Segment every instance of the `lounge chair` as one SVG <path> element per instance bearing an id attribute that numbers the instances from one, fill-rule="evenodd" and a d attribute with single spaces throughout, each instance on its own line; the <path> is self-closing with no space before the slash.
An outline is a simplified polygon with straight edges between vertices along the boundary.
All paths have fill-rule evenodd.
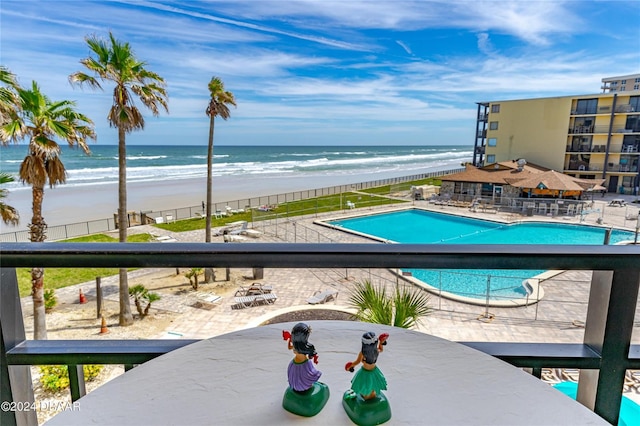
<path id="1" fill-rule="evenodd" d="M 266 294 L 259 294 L 247 296 L 243 296 L 235 297 L 234 299 L 236 303 L 232 307 L 232 309 L 240 309 L 250 307 L 258 306 L 266 304 L 273 304 L 277 299 L 276 293 L 268 293 Z"/>
<path id="2" fill-rule="evenodd" d="M 223 237 L 224 242 L 236 242 L 245 241 L 248 239 L 247 238 L 240 235 L 226 234 L 224 234 Z"/>
<path id="3" fill-rule="evenodd" d="M 346 203 L 348 208 L 351 209 L 355 209 L 355 203 L 354 203 L 351 201 L 347 201 Z"/>
<path id="4" fill-rule="evenodd" d="M 167 223 L 171 223 L 174 222 L 174 219 L 172 215 L 166 215 L 166 221 Z"/>
<path id="5" fill-rule="evenodd" d="M 246 221 L 239 221 L 233 223 L 229 225 L 226 229 L 230 235 L 237 235 L 244 234 L 248 229 L 248 222 Z"/>
<path id="6" fill-rule="evenodd" d="M 164 218 L 162 217 L 156 217 L 155 219 L 155 223 L 158 224 L 164 223 Z"/>
<path id="7" fill-rule="evenodd" d="M 179 240 L 167 235 L 156 235 L 152 234 L 152 237 L 153 235 L 155 241 L 160 242 L 175 242 Z"/>
<path id="8" fill-rule="evenodd" d="M 317 290 L 310 298 L 306 299 L 309 304 L 323 304 L 327 302 L 332 300 L 337 301 L 338 291 L 334 289 L 328 289 L 321 292 Z"/>
<path id="9" fill-rule="evenodd" d="M 261 283 L 253 283 L 252 285 L 247 287 L 241 285 L 238 290 L 235 292 L 234 297 L 250 296 L 254 295 L 263 294 L 267 294 L 272 293 L 273 288 L 269 285 L 264 285 Z"/>
<path id="10" fill-rule="evenodd" d="M 246 229 L 241 232 L 242 235 L 245 235 L 252 238 L 259 238 L 262 233 L 259 231 L 252 229 Z"/>

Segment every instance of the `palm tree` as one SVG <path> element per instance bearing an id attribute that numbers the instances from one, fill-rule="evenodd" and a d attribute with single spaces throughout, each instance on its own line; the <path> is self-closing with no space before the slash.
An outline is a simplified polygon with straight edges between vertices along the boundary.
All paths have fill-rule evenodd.
<path id="1" fill-rule="evenodd" d="M 422 317 L 430 314 L 432 310 L 429 304 L 429 297 L 425 292 L 411 289 L 407 286 L 396 286 L 393 296 L 387 295 L 386 288 L 382 285 L 373 285 L 368 279 L 361 282 L 357 282 L 349 297 L 349 304 L 357 310 L 356 317 L 361 321 L 380 324 L 390 325 L 403 328 L 410 328 L 416 325 Z"/>
<path id="2" fill-rule="evenodd" d="M 6 204 L 2 200 L 7 197 L 8 191 L 2 187 L 0 190 L 0 215 L 3 223 L 7 224 L 16 225 L 19 223 L 19 214 L 17 210 L 13 207 Z M 13 176 L 6 173 L 0 173 L 0 185 L 15 181 L 14 180 Z"/>
<path id="3" fill-rule="evenodd" d="M 5 66 L 0 66 L 0 82 L 3 86 L 0 86 L 0 126 L 4 126 L 15 118 L 19 107 L 19 102 L 17 94 L 17 90 L 19 87 L 16 77 Z"/>
<path id="4" fill-rule="evenodd" d="M 230 116 L 230 112 L 229 105 L 236 106 L 234 95 L 230 91 L 225 91 L 223 81 L 218 77 L 212 77 L 208 85 L 210 96 L 210 100 L 206 110 L 206 113 L 210 120 L 207 161 L 207 184 L 206 207 L 206 233 L 205 242 L 211 242 L 212 193 L 212 174 L 213 148 L 215 117 L 219 116 L 226 121 Z M 214 271 L 210 268 L 206 268 L 204 282 L 211 282 Z"/>
<path id="5" fill-rule="evenodd" d="M 86 37 L 86 41 L 95 58 L 90 56 L 80 61 L 91 73 L 77 72 L 69 76 L 70 83 L 81 85 L 86 84 L 93 89 L 102 89 L 100 81 L 114 82 L 113 104 L 107 117 L 110 125 L 118 129 L 119 156 L 118 218 L 119 242 L 126 243 L 128 222 L 127 213 L 126 164 L 126 134 L 136 130 L 143 130 L 145 122 L 141 112 L 134 104 L 135 95 L 144 105 L 151 110 L 154 116 L 158 116 L 160 106 L 168 112 L 164 79 L 145 68 L 146 63 L 138 60 L 134 55 L 129 44 L 118 41 L 110 32 L 108 40 L 99 39 L 95 36 Z M 120 312 L 119 317 L 119 325 L 124 326 L 133 324 L 133 317 L 131 312 L 126 268 L 120 268 L 119 273 L 120 284 L 119 291 Z"/>
<path id="6" fill-rule="evenodd" d="M 0 65 L 0 82 L 3 86 L 0 86 L 0 127 L 3 127 L 15 118 L 19 107 L 19 102 L 17 93 L 18 85 L 15 75 L 10 72 L 6 67 Z M 7 224 L 16 225 L 19 223 L 19 214 L 15 208 L 6 204 L 2 201 L 0 201 L 0 213 L 3 223 Z M 0 172 L 0 184 L 6 184 L 14 181 L 14 179 L 10 174 Z M 8 193 L 3 187 L 0 191 L 0 200 L 2 200 L 7 197 Z"/>
<path id="7" fill-rule="evenodd" d="M 29 137 L 28 154 L 20 165 L 19 180 L 32 186 L 32 218 L 29 228 L 31 242 L 43 242 L 46 238 L 47 225 L 42 216 L 42 207 L 45 183 L 49 183 L 50 187 L 66 182 L 66 170 L 60 158 L 61 150 L 55 138 L 67 141 L 70 146 L 78 146 L 88 154 L 90 150 L 86 144 L 87 138 L 96 139 L 92 121 L 84 115 L 75 111 L 75 103 L 67 100 L 54 102 L 41 92 L 36 82 L 33 81 L 31 89 L 16 88 L 18 103 L 9 120 L 1 127 L 0 136 L 3 144 L 19 141 Z M 45 317 L 44 294 L 44 269 L 37 267 L 31 269 L 32 285 L 32 294 L 34 309 L 34 339 L 47 339 Z"/>

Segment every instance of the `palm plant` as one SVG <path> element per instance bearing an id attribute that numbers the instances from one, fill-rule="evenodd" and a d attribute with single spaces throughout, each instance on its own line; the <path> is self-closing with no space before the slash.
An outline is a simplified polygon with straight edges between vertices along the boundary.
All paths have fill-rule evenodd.
<path id="1" fill-rule="evenodd" d="M 118 129 L 118 163 L 119 167 L 118 216 L 119 242 L 126 242 L 128 225 L 127 216 L 126 161 L 126 134 L 136 130 L 143 130 L 145 122 L 141 112 L 134 104 L 134 94 L 150 110 L 154 116 L 158 116 L 160 107 L 167 111 L 167 96 L 164 79 L 157 74 L 146 69 L 146 64 L 135 57 L 129 44 L 118 41 L 110 32 L 108 41 L 93 36 L 87 37 L 86 42 L 95 57 L 89 56 L 79 62 L 88 69 L 90 73 L 77 72 L 69 76 L 70 82 L 81 86 L 85 84 L 94 89 L 102 89 L 100 82 L 114 82 L 113 103 L 108 115 L 109 125 Z M 122 326 L 133 324 L 133 319 L 130 306 L 126 268 L 120 268 L 119 273 L 119 300 L 120 304 L 119 323 Z"/>
<path id="2" fill-rule="evenodd" d="M 430 314 L 432 310 L 429 304 L 430 298 L 425 292 L 409 288 L 408 286 L 396 286 L 393 295 L 388 295 L 384 285 L 374 285 L 368 280 L 356 283 L 350 294 L 349 303 L 356 311 L 356 317 L 361 321 L 380 324 L 390 325 L 403 328 L 411 328 L 418 324 L 422 317 Z"/>
<path id="3" fill-rule="evenodd" d="M 233 93 L 225 90 L 222 80 L 218 77 L 213 77 L 209 82 L 208 87 L 210 94 L 210 100 L 206 110 L 206 113 L 210 120 L 207 161 L 207 183 L 206 206 L 206 223 L 205 242 L 211 242 L 212 196 L 212 174 L 213 148 L 215 117 L 219 116 L 226 121 L 230 116 L 230 112 L 229 105 L 236 106 L 235 99 Z M 213 270 L 210 268 L 206 268 L 204 282 L 211 282 L 213 275 Z"/>
<path id="4" fill-rule="evenodd" d="M 0 82 L 3 86 L 0 86 L 0 126 L 4 126 L 11 121 L 14 120 L 19 109 L 19 102 L 17 92 L 19 86 L 15 75 L 9 71 L 6 67 L 0 65 Z"/>
<path id="5" fill-rule="evenodd" d="M 0 138 L 3 144 L 19 141 L 29 137 L 28 154 L 20 165 L 19 180 L 32 186 L 32 217 L 29 229 L 31 242 L 43 242 L 46 238 L 47 225 L 42 215 L 42 206 L 44 194 L 44 186 L 48 183 L 51 187 L 66 182 L 66 170 L 60 158 L 61 150 L 55 139 L 65 140 L 71 146 L 78 146 L 88 154 L 87 138 L 96 139 L 92 120 L 75 110 L 75 103 L 67 100 L 54 102 L 41 92 L 37 84 L 33 81 L 31 89 L 16 88 L 17 104 L 0 131 Z M 32 294 L 34 309 L 34 339 L 47 339 L 45 317 L 44 294 L 44 269 L 37 267 L 31 269 L 32 285 Z"/>
<path id="6" fill-rule="evenodd" d="M 0 214 L 2 221 L 6 224 L 17 225 L 19 222 L 19 214 L 17 210 L 12 206 L 8 205 L 2 200 L 7 197 L 8 192 L 5 188 L 0 188 Z M 0 173 L 0 185 L 15 181 L 14 180 L 13 176 L 6 173 Z"/>

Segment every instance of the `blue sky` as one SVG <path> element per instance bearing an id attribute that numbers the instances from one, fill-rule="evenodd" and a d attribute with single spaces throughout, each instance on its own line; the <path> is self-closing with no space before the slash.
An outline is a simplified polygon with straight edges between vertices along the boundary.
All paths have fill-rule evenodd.
<path id="1" fill-rule="evenodd" d="M 477 101 L 600 93 L 601 78 L 640 72 L 640 1 L 414 1 L 304 0 L 162 1 L 63 1 L 2 0 L 0 7 L 0 62 L 14 72 L 25 86 L 35 79 L 50 98 L 76 100 L 79 110 L 95 120 L 99 144 L 116 144 L 116 130 L 109 128 L 106 118 L 111 101 L 111 85 L 103 93 L 69 86 L 67 75 L 82 69 L 79 60 L 90 55 L 84 39 L 88 34 L 106 37 L 111 30 L 118 39 L 130 42 L 137 57 L 166 79 L 170 113 L 155 119 L 146 111 L 146 130 L 128 135 L 127 144 L 207 144 L 208 121 L 205 111 L 208 100 L 207 84 L 212 76 L 220 76 L 239 104 L 228 121 L 216 120 L 216 144 L 232 145 L 389 145 L 473 144 Z"/>

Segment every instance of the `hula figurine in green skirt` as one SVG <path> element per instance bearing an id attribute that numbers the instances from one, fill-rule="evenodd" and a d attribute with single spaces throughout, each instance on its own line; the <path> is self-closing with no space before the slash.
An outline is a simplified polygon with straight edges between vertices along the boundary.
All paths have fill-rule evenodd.
<path id="1" fill-rule="evenodd" d="M 329 389 L 327 385 L 318 381 L 322 373 L 315 368 L 314 363 L 318 364 L 318 355 L 313 345 L 308 342 L 308 338 L 311 332 L 311 327 L 303 323 L 298 323 L 293 328 L 291 332 L 283 331 L 283 339 L 287 341 L 288 349 L 294 351 L 294 357 L 289 364 L 287 373 L 289 385 L 283 399 L 283 407 L 288 411 L 301 416 L 312 417 L 319 413 L 325 405 L 329 398 Z"/>
<path id="2" fill-rule="evenodd" d="M 376 364 L 379 353 L 383 351 L 383 347 L 387 342 L 389 335 L 385 333 L 376 338 L 375 332 L 367 332 L 362 337 L 362 349 L 355 361 L 345 364 L 345 370 L 354 372 L 354 367 L 362 362 L 362 367 L 357 371 L 351 381 L 351 389 L 345 392 L 343 396 L 343 407 L 352 421 L 360 426 L 368 426 L 381 424 L 391 419 L 391 412 L 389 403 L 382 391 L 387 389 L 386 379 Z"/>

